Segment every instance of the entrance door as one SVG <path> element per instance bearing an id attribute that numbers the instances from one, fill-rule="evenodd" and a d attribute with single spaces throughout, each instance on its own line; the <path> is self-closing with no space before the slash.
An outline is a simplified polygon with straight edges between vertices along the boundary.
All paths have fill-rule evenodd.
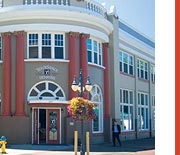
<path id="1" fill-rule="evenodd" d="M 47 111 L 48 115 L 47 113 L 48 119 L 47 125 L 48 127 L 48 144 L 59 144 L 60 142 L 60 138 L 59 140 L 60 134 L 60 114 L 59 109 L 48 109 Z"/>
<path id="2" fill-rule="evenodd" d="M 33 144 L 59 144 L 60 142 L 60 110 L 58 109 L 42 109 L 34 108 L 33 111 L 33 132 L 32 130 L 33 136 Z"/>

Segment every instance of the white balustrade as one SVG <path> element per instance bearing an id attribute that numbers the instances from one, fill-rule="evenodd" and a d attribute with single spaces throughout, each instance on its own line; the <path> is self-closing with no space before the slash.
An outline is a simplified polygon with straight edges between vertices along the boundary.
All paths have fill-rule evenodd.
<path id="1" fill-rule="evenodd" d="M 27 5 L 56 5 L 69 6 L 70 2 L 69 1 L 71 0 L 24 0 L 24 4 Z M 106 19 L 106 12 L 107 12 L 103 5 L 102 5 L 94 0 L 84 0 L 84 3 L 86 3 L 86 9 L 98 14 L 105 17 Z"/>

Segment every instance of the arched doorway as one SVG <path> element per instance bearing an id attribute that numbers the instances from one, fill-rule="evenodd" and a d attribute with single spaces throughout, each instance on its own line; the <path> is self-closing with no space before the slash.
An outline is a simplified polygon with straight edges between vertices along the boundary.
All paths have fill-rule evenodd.
<path id="1" fill-rule="evenodd" d="M 62 109 L 67 103 L 64 91 L 63 90 L 59 85 L 53 82 L 49 81 L 42 81 L 42 82 L 35 84 L 31 89 L 28 94 L 28 102 L 29 104 L 32 108 L 32 143 L 35 144 L 60 144 L 61 142 L 61 113 Z"/>

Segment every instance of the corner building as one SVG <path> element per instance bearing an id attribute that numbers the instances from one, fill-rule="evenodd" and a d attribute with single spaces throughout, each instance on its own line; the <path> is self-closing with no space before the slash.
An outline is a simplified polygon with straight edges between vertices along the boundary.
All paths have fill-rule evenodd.
<path id="1" fill-rule="evenodd" d="M 154 58 L 154 43 L 146 37 L 132 29 L 126 24 L 120 22 L 113 9 L 110 13 L 100 4 L 91 0 L 12 0 L 4 0 L 0 9 L 0 91 L 1 95 L 0 114 L 0 135 L 4 135 L 8 138 L 8 143 L 21 144 L 29 143 L 36 144 L 72 144 L 75 129 L 80 131 L 80 122 L 72 120 L 68 115 L 67 110 L 68 101 L 74 97 L 78 97 L 78 93 L 72 91 L 71 86 L 75 74 L 77 77 L 81 68 L 85 78 L 89 75 L 93 86 L 91 92 L 84 92 L 84 97 L 89 99 L 95 103 L 97 107 L 96 109 L 97 119 L 90 122 L 84 122 L 85 130 L 90 132 L 90 137 L 91 143 L 98 143 L 106 141 L 111 141 L 111 124 L 113 119 L 117 119 L 121 123 L 123 139 L 140 138 L 154 136 L 154 113 L 155 105 L 154 84 L 151 80 L 155 73 L 151 71 L 151 66 L 155 67 Z"/>

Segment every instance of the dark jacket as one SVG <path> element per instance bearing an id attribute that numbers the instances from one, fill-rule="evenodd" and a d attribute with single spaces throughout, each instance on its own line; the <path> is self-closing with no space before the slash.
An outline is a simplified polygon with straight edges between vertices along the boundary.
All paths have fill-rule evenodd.
<path id="1" fill-rule="evenodd" d="M 117 124 L 118 131 L 119 135 L 121 132 L 121 128 L 119 124 Z M 114 125 L 112 125 L 112 131 L 114 134 Z"/>

